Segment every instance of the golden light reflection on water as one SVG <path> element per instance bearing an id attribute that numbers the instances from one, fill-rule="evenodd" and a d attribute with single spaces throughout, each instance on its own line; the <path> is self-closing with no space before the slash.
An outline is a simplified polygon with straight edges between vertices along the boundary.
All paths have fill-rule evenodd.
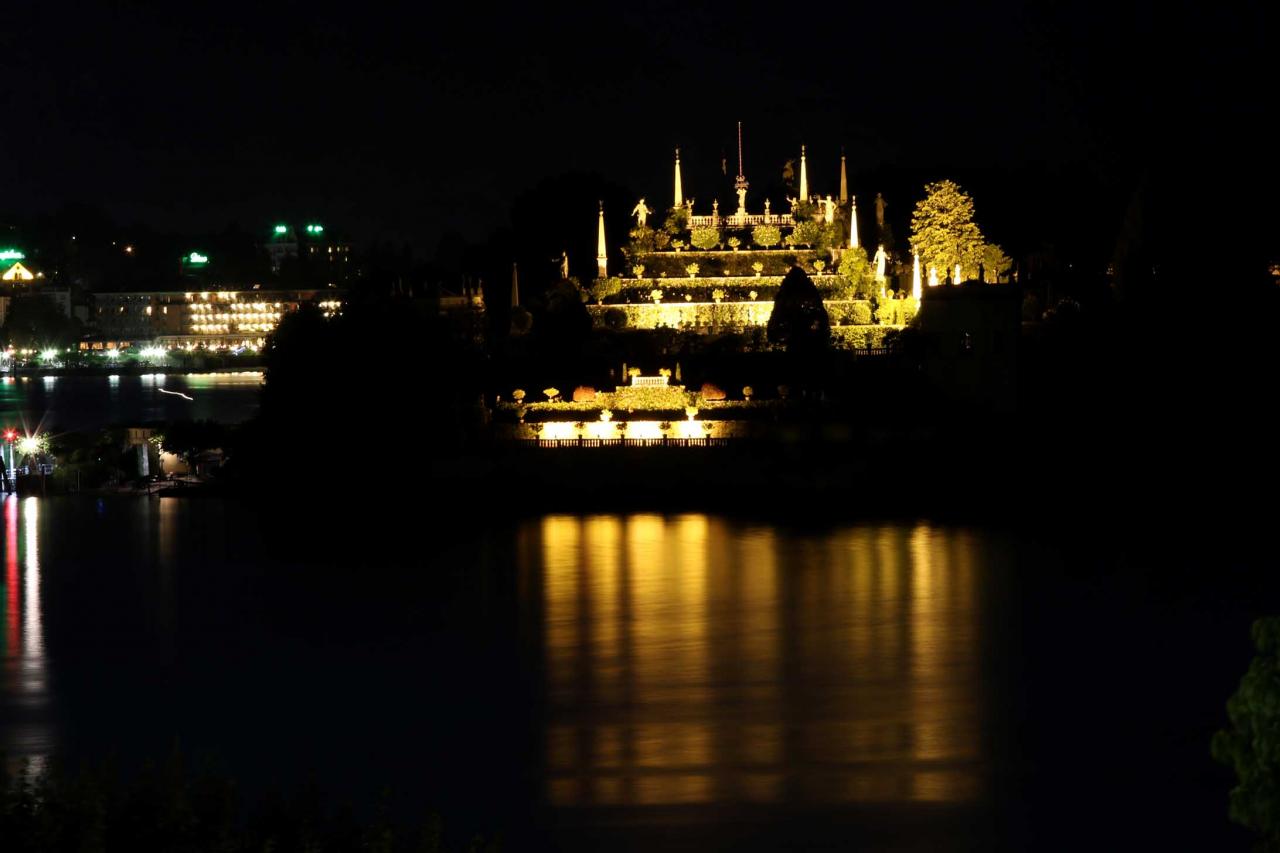
<path id="1" fill-rule="evenodd" d="M 967 533 L 924 526 L 853 527 L 809 536 L 793 536 L 701 515 L 545 517 L 534 532 L 542 547 L 522 551 L 522 572 L 542 577 L 522 580 L 522 589 L 542 589 L 543 633 L 550 716 L 546 734 L 547 794 L 552 803 L 565 806 L 850 801 L 965 801 L 982 794 L 981 702 L 977 688 L 979 595 L 976 544 Z"/>

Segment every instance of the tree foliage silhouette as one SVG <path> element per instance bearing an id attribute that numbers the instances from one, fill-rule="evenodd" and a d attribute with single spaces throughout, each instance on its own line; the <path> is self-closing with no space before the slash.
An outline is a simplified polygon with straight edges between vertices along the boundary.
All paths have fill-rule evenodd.
<path id="1" fill-rule="evenodd" d="M 943 280 L 959 263 L 967 274 L 976 275 L 978 265 L 982 262 L 983 236 L 974 219 L 974 204 L 972 198 L 951 180 L 945 180 L 925 185 L 926 197 L 917 203 L 912 216 L 912 249 L 919 253 L 924 268 L 935 267 Z"/>
<path id="2" fill-rule="evenodd" d="M 767 337 L 770 342 L 784 345 L 788 351 L 814 351 L 824 348 L 829 341 L 830 333 L 829 318 L 820 295 L 811 278 L 799 266 L 793 266 L 784 279 L 775 297 L 773 310 L 767 325 Z"/>
<path id="3" fill-rule="evenodd" d="M 1239 784 L 1230 793 L 1229 815 L 1233 821 L 1256 831 L 1261 835 L 1260 850 L 1280 851 L 1280 616 L 1256 620 L 1252 628 L 1252 636 L 1257 652 L 1237 691 L 1226 704 L 1231 726 L 1215 734 L 1212 743 L 1213 757 L 1234 769 Z"/>

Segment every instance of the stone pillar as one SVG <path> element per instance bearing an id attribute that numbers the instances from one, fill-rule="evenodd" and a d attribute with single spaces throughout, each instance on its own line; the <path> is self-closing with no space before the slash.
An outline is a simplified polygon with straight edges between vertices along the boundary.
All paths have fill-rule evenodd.
<path id="1" fill-rule="evenodd" d="M 675 155 L 674 180 L 674 195 L 673 208 L 679 208 L 684 205 L 681 174 L 679 149 L 675 148 Z"/>
<path id="2" fill-rule="evenodd" d="M 802 149 L 800 165 L 799 201 L 805 202 L 809 199 L 805 146 L 802 144 Z"/>
<path id="3" fill-rule="evenodd" d="M 600 205 L 598 219 L 598 237 L 597 258 L 598 278 L 603 279 L 607 278 L 607 253 L 604 222 L 603 217 L 603 204 L 601 200 Z"/>

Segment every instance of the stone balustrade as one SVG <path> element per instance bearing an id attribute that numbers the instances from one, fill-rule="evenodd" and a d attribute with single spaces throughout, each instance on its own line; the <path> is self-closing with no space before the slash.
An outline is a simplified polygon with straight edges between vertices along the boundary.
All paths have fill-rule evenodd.
<path id="1" fill-rule="evenodd" d="M 702 227 L 722 227 L 741 228 L 762 225 L 773 225 L 781 227 L 793 227 L 796 223 L 791 214 L 772 214 L 748 214 L 744 215 L 732 214 L 724 217 L 717 214 L 709 215 L 696 215 L 689 217 L 689 224 L 691 228 Z"/>

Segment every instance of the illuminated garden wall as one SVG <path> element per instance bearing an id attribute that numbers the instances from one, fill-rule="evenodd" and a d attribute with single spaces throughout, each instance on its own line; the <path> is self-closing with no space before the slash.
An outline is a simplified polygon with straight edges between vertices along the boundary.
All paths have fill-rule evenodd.
<path id="1" fill-rule="evenodd" d="M 589 305 L 588 309 L 596 327 L 642 330 L 669 328 L 707 331 L 766 326 L 773 309 L 773 299 L 752 301 L 715 302 L 695 301 L 671 301 L 625 304 Z M 829 300 L 824 303 L 835 335 L 837 328 L 851 326 L 868 326 L 873 329 L 884 329 L 902 326 L 914 317 L 917 309 L 913 300 L 887 300 L 882 304 L 879 317 L 880 325 L 875 325 L 871 302 L 864 300 Z M 877 337 L 872 333 L 864 333 L 863 337 Z M 858 336 L 848 333 L 850 339 Z"/>

